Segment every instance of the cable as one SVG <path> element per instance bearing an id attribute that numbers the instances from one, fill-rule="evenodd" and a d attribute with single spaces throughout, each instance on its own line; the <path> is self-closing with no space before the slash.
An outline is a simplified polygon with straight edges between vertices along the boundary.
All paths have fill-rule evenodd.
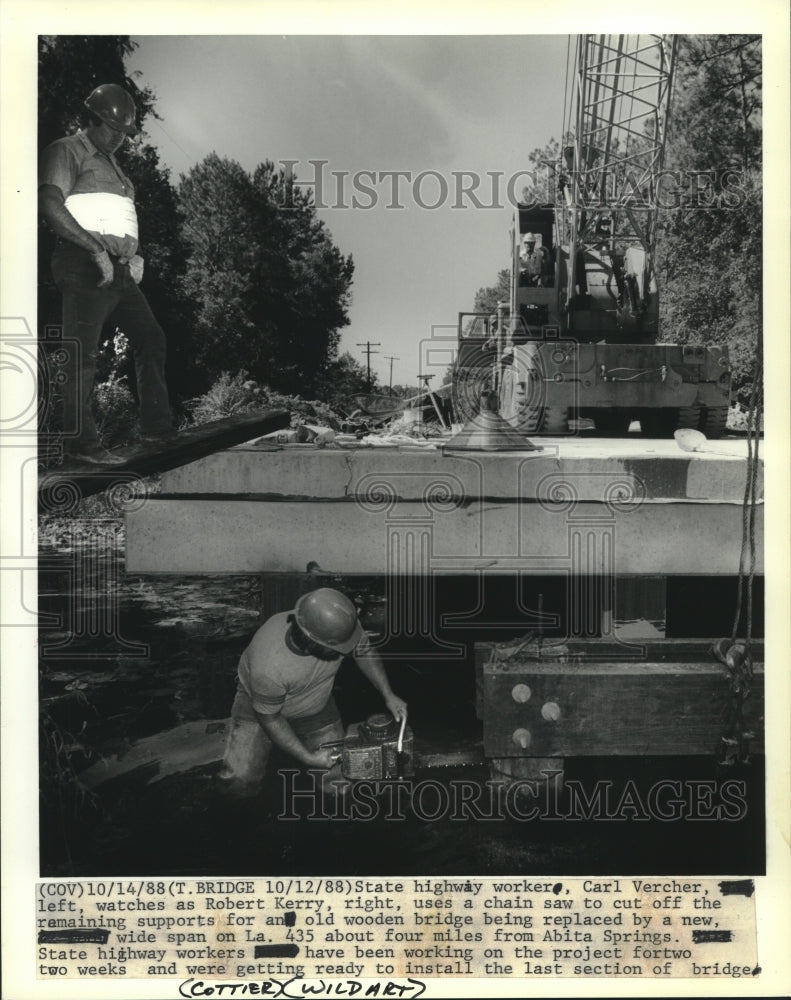
<path id="1" fill-rule="evenodd" d="M 164 127 L 159 120 L 155 120 L 158 127 L 164 134 L 185 156 L 190 164 L 193 164 L 195 161 L 193 157 L 183 149 L 183 147 L 172 137 Z"/>
<path id="2" fill-rule="evenodd" d="M 715 656 L 727 666 L 729 675 L 730 702 L 725 732 L 721 740 L 721 763 L 728 765 L 749 761 L 749 742 L 756 735 L 744 727 L 744 706 L 750 695 L 753 678 L 753 662 L 750 654 L 753 625 L 753 587 L 756 564 L 755 526 L 757 507 L 757 488 L 759 465 L 759 447 L 762 407 L 763 361 L 759 341 L 755 377 L 751 391 L 748 415 L 747 458 L 747 473 L 743 503 L 742 536 L 735 612 L 729 647 L 726 639 L 721 640 L 711 649 Z M 746 604 L 745 640 L 742 649 L 736 641 L 740 622 L 745 611 L 744 602 L 746 589 Z"/>
<path id="3" fill-rule="evenodd" d="M 567 48 L 565 74 L 564 91 L 564 99 L 561 130 L 560 149 L 561 157 L 563 154 L 563 147 L 565 142 L 566 128 L 566 113 L 568 94 L 568 83 L 570 63 L 569 59 L 570 55 L 570 48 L 571 36 L 567 36 Z"/>
<path id="4" fill-rule="evenodd" d="M 739 625 L 743 611 L 743 597 L 745 570 L 745 563 L 749 553 L 749 566 L 747 588 L 747 602 L 746 645 L 748 651 L 752 633 L 752 588 L 755 569 L 755 511 L 757 494 L 758 442 L 760 430 L 760 393 L 763 377 L 763 364 L 762 357 L 758 357 L 755 379 L 751 391 L 748 415 L 748 427 L 747 448 L 748 452 L 747 473 L 743 502 L 742 519 L 743 532 L 737 588 L 736 607 L 731 636 L 732 643 L 736 641 Z"/>

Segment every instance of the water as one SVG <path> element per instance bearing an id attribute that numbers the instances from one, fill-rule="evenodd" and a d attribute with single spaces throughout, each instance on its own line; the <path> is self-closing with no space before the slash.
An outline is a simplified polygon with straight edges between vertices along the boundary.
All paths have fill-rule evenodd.
<path id="1" fill-rule="evenodd" d="M 693 782 L 745 781 L 745 814 L 734 822 L 641 819 L 634 810 L 617 819 L 564 818 L 568 797 L 544 802 L 544 819 L 499 815 L 487 819 L 487 766 L 420 769 L 401 801 L 392 787 L 369 808 L 370 818 L 321 816 L 317 799 L 284 800 L 285 780 L 278 769 L 294 767 L 288 759 L 273 760 L 263 796 L 253 802 L 229 802 L 216 782 L 223 736 L 219 726 L 229 713 L 239 655 L 257 625 L 262 604 L 275 611 L 289 588 L 265 589 L 252 577 L 125 577 L 120 558 L 104 576 L 72 596 L 62 580 L 71 556 L 63 551 L 42 571 L 42 610 L 62 616 L 60 625 L 41 629 L 41 871 L 44 876 L 356 874 L 755 874 L 764 870 L 763 760 L 724 774 L 711 759 L 593 758 L 566 762 L 566 779 L 591 790 L 598 779 L 610 782 L 614 804 L 633 779 L 643 801 L 657 781 L 676 781 L 688 797 Z M 475 712 L 475 678 L 469 656 L 454 661 L 422 659 L 420 642 L 391 647 L 404 655 L 387 668 L 395 691 L 407 699 L 419 749 L 436 751 L 473 743 L 481 735 Z M 382 709 L 378 695 L 349 661 L 339 671 L 335 693 L 344 719 L 350 723 Z M 96 601 L 118 600 L 117 636 L 78 635 L 59 648 L 46 648 L 69 638 L 69 626 L 80 631 Z M 381 582 L 357 579 L 343 582 L 363 604 L 363 623 L 374 636 L 382 626 Z M 458 806 L 461 786 L 482 791 L 476 806 Z M 111 780 L 88 782 L 103 760 L 115 767 Z M 421 798 L 412 800 L 409 791 L 421 787 Z M 458 593 L 448 599 L 458 608 Z"/>

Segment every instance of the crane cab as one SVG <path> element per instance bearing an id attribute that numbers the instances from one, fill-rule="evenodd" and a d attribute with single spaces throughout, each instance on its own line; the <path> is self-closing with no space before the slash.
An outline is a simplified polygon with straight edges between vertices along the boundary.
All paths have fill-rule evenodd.
<path id="1" fill-rule="evenodd" d="M 550 327 L 583 343 L 605 341 L 612 343 L 654 343 L 657 337 L 658 307 L 657 287 L 648 255 L 642 246 L 618 247 L 610 211 L 599 207 L 580 215 L 575 239 L 567 220 L 557 218 L 555 207 L 518 205 L 515 211 L 511 234 L 512 267 L 511 308 L 515 341 L 542 338 L 542 329 Z M 546 256 L 552 273 L 537 278 L 524 267 L 525 239 L 534 236 L 536 249 Z"/>
<path id="2" fill-rule="evenodd" d="M 541 337 L 543 327 L 560 327 L 560 315 L 558 269 L 563 256 L 558 239 L 554 207 L 530 206 L 519 205 L 515 210 L 511 233 L 511 313 L 513 338 L 517 342 Z M 543 258 L 543 265 L 531 266 L 525 258 L 526 239 L 535 236 L 533 257 Z"/>

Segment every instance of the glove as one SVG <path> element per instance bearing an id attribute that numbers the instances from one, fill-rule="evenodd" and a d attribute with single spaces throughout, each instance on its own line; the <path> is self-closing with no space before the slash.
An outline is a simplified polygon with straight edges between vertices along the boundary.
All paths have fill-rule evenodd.
<path id="1" fill-rule="evenodd" d="M 99 269 L 101 273 L 101 280 L 97 283 L 97 287 L 105 287 L 113 282 L 114 276 L 114 271 L 112 262 L 106 250 L 102 250 L 101 252 L 93 255 L 93 261 Z"/>
<path id="2" fill-rule="evenodd" d="M 129 260 L 129 268 L 130 274 L 135 284 L 139 284 L 142 279 L 144 271 L 144 260 L 140 255 L 136 255 Z"/>

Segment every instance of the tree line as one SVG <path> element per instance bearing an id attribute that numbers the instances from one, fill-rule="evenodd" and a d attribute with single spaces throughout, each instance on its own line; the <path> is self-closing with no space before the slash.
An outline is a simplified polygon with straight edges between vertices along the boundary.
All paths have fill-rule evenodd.
<path id="1" fill-rule="evenodd" d="M 762 341 L 761 285 L 762 281 L 762 59 L 760 35 L 701 35 L 680 37 L 669 138 L 665 167 L 692 177 L 705 177 L 701 207 L 660 213 L 657 268 L 660 291 L 660 318 L 662 337 L 679 343 L 720 344 L 728 346 L 737 399 L 747 402 Z"/>
<path id="2" fill-rule="evenodd" d="M 363 366 L 348 353 L 339 354 L 340 333 L 348 321 L 355 262 L 335 245 L 309 196 L 266 159 L 251 172 L 213 151 L 174 183 L 144 133 L 124 145 L 117 158 L 134 183 L 146 269 L 144 290 L 169 339 L 168 381 L 175 404 L 207 391 L 223 371 L 241 372 L 276 391 L 341 405 L 352 393 L 369 391 Z M 665 169 L 711 178 L 707 183 L 708 205 L 660 211 L 656 267 L 660 292 L 660 340 L 667 342 L 728 345 L 737 397 L 748 397 L 761 340 L 762 144 L 760 35 L 701 35 L 680 37 Z M 118 83 L 134 94 L 140 126 L 157 117 L 155 94 L 125 67 L 135 46 L 128 36 L 42 36 L 39 45 L 39 148 L 76 129 L 82 121 L 84 97 L 99 83 Z M 58 324 L 61 301 L 48 272 L 53 236 L 42 224 L 39 233 L 39 324 Z M 509 271 L 475 295 L 475 309 L 488 310 L 508 295 Z M 528 155 L 528 166 L 557 161 L 560 145 L 555 139 Z M 721 197 L 730 177 L 738 176 L 738 198 Z M 133 386 L 134 368 L 127 359 L 123 373 Z"/>
<path id="3" fill-rule="evenodd" d="M 248 174 L 237 162 L 212 152 L 174 183 L 144 132 L 126 141 L 116 158 L 135 185 L 142 254 L 147 264 L 143 289 L 169 340 L 168 383 L 175 405 L 208 390 L 223 371 L 242 371 L 278 393 L 325 397 L 368 390 L 364 367 L 347 353 L 339 355 L 340 332 L 348 323 L 355 262 L 336 246 L 312 204 L 311 195 L 295 185 L 287 191 L 288 178 L 267 159 Z M 134 95 L 140 128 L 157 116 L 154 93 L 126 68 L 135 47 L 129 36 L 41 36 L 39 43 L 39 150 L 85 123 L 84 100 L 96 85 L 116 82 Z M 39 230 L 39 322 L 41 326 L 59 323 L 61 301 L 48 269 L 54 238 L 42 223 Z M 134 385 L 134 368 L 127 359 L 123 374 Z"/>

